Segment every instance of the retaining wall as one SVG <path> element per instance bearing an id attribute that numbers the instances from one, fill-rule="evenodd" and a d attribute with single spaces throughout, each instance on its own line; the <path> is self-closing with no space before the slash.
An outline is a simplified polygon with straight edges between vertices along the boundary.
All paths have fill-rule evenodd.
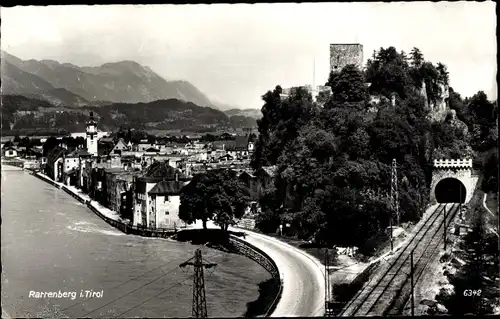
<path id="1" fill-rule="evenodd" d="M 230 238 L 230 242 L 239 253 L 255 261 L 265 269 L 271 274 L 276 283 L 279 287 L 278 293 L 273 301 L 268 307 L 265 314 L 266 317 L 270 316 L 274 311 L 281 297 L 282 293 L 282 278 L 280 278 L 279 270 L 276 264 L 273 259 L 268 256 L 265 252 L 253 245 L 244 240 L 237 237 L 231 234 Z"/>
<path id="2" fill-rule="evenodd" d="M 237 227 L 250 230 L 254 230 L 255 228 L 255 220 L 253 219 L 247 218 L 243 218 L 237 223 Z"/>
<path id="3" fill-rule="evenodd" d="M 63 190 L 70 195 L 85 205 L 99 217 L 112 226 L 123 232 L 127 234 L 140 235 L 138 236 L 149 237 L 166 238 L 176 233 L 178 231 L 174 228 L 152 229 L 147 229 L 149 228 L 135 226 L 118 221 L 104 215 L 95 204 L 87 200 L 76 194 L 64 185 L 62 185 L 59 183 L 55 182 L 46 176 L 42 174 L 38 173 L 33 173 L 33 175 L 46 182 L 58 188 Z M 183 228 L 180 226 L 179 230 Z"/>
<path id="4" fill-rule="evenodd" d="M 62 189 L 67 193 L 85 205 L 98 216 L 110 225 L 127 234 L 131 234 L 146 237 L 151 237 L 166 238 L 176 233 L 177 229 L 168 229 L 154 230 L 130 225 L 113 219 L 102 214 L 98 208 L 91 201 L 87 200 L 76 194 L 64 185 L 55 182 L 46 176 L 37 172 L 33 172 L 32 175 L 60 189 Z M 281 297 L 282 291 L 282 280 L 277 266 L 273 259 L 268 256 L 265 252 L 253 245 L 231 234 L 230 238 L 230 242 L 237 251 L 239 253 L 255 261 L 270 273 L 275 281 L 279 288 L 278 293 L 274 300 L 268 307 L 265 314 L 266 317 L 270 316 L 276 308 L 277 304 Z"/>

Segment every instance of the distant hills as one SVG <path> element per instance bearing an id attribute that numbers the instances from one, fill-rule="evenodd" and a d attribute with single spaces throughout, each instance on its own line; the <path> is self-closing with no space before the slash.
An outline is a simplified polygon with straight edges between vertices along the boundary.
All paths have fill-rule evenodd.
<path id="1" fill-rule="evenodd" d="M 177 99 L 159 100 L 147 103 L 115 103 L 98 106 L 84 106 L 77 108 L 71 107 L 55 106 L 45 100 L 31 98 L 20 95 L 2 95 L 2 133 L 17 132 L 31 132 L 35 131 L 52 132 L 62 130 L 69 132 L 80 132 L 85 130 L 85 123 L 88 119 L 90 111 L 93 111 L 98 120 L 98 127 L 104 131 L 112 131 L 124 127 L 128 127 L 146 130 L 187 130 L 197 132 L 205 132 L 225 130 L 231 127 L 231 121 L 223 112 L 209 107 L 201 107 L 189 102 L 185 102 Z"/>
<path id="2" fill-rule="evenodd" d="M 22 60 L 2 50 L 2 93 L 3 111 L 2 130 L 14 129 L 52 129 L 59 128 L 71 131 L 84 129 L 84 123 L 89 111 L 93 109 L 100 118 L 103 129 L 112 130 L 124 125 L 161 130 L 177 129 L 210 130 L 214 129 L 252 127 L 256 126 L 255 118 L 260 117 L 260 110 L 244 110 L 232 109 L 225 114 L 220 110 L 231 106 L 219 103 L 217 108 L 206 96 L 188 81 L 167 81 L 148 68 L 133 61 L 124 61 L 113 63 L 107 63 L 97 67 L 80 67 L 67 63 L 62 64 L 52 60 Z"/>
<path id="3" fill-rule="evenodd" d="M 262 114 L 260 109 L 231 109 L 223 111 L 228 117 L 235 116 L 242 116 L 251 118 L 258 119 L 262 117 Z"/>
<path id="4" fill-rule="evenodd" d="M 172 98 L 194 103 L 201 106 L 212 106 L 210 100 L 192 84 L 186 81 L 167 81 L 154 72 L 148 66 L 143 66 L 133 61 L 123 61 L 112 63 L 108 63 L 95 67 L 80 67 L 67 63 L 62 64 L 53 60 L 22 60 L 2 50 L 2 94 L 17 94 L 24 95 L 29 94 L 34 97 L 45 99 L 57 105 L 62 104 L 66 106 L 81 106 L 95 103 L 107 104 L 103 101 L 125 103 L 139 103 Z"/>

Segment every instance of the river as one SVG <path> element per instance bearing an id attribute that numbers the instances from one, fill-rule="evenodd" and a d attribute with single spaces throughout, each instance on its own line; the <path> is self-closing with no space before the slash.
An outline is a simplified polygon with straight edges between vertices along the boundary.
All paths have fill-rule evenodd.
<path id="1" fill-rule="evenodd" d="M 193 268 L 180 268 L 179 264 L 191 258 L 198 246 L 166 239 L 148 238 L 124 234 L 107 224 L 83 205 L 64 192 L 14 167 L 2 166 L 1 205 L 2 308 L 12 317 L 47 317 L 51 318 L 74 317 L 191 317 Z M 205 282 L 208 316 L 213 317 L 240 317 L 247 311 L 247 303 L 257 299 L 259 295 L 257 284 L 270 278 L 269 274 L 258 264 L 240 255 L 228 254 L 202 246 L 203 258 L 218 265 L 205 271 Z M 55 296 L 38 297 L 38 293 L 56 292 Z M 84 296 L 89 295 L 92 289 L 94 298 Z M 58 298 L 59 290 L 62 297 Z"/>

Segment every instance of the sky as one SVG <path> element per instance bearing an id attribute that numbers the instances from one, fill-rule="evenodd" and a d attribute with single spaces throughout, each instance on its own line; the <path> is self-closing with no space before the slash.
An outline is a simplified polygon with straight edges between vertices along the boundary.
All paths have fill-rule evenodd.
<path id="1" fill-rule="evenodd" d="M 378 48 L 393 46 L 408 53 L 415 46 L 422 51 L 425 59 L 434 63 L 441 62 L 447 65 L 450 76 L 450 85 L 465 98 L 483 89 L 490 99 L 496 99 L 496 19 L 494 2 L 466 2 L 346 3 L 167 5 L 50 6 L 1 8 L 1 49 L 22 59 L 52 59 L 81 66 L 94 66 L 109 62 L 132 60 L 149 67 L 167 80 L 188 80 L 214 101 L 242 108 L 262 108 L 261 95 L 279 85 L 286 87 L 309 84 L 323 85 L 326 81 L 329 73 L 329 43 L 359 43 L 363 45 L 365 62 Z"/>

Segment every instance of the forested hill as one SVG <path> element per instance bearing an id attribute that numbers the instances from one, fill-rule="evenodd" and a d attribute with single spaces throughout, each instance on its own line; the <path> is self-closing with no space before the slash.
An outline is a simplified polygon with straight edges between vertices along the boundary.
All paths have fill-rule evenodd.
<path id="1" fill-rule="evenodd" d="M 192 128 L 193 130 L 200 129 L 222 129 L 230 127 L 231 123 L 229 119 L 223 112 L 207 107 L 201 107 L 189 102 L 180 101 L 176 99 L 160 100 L 148 103 L 137 103 L 133 104 L 123 103 L 114 103 L 96 107 L 71 108 L 59 106 L 55 106 L 44 100 L 30 98 L 18 95 L 2 95 L 2 125 L 4 134 L 8 133 L 8 129 L 20 132 L 38 130 L 42 131 L 63 130 L 71 132 L 83 131 L 91 110 L 98 116 L 100 129 L 107 131 L 117 129 L 123 126 L 131 126 L 138 129 L 150 129 L 167 130 Z"/>
<path id="2" fill-rule="evenodd" d="M 446 116 L 439 121 L 432 117 L 433 107 L 443 100 L 443 89 L 448 87 L 450 80 L 444 64 L 428 62 L 416 47 L 408 55 L 392 47 L 380 50 L 368 61 L 366 71 L 362 72 L 353 66 L 347 66 L 338 74 L 331 74 L 327 84 L 332 87 L 332 95 L 322 97 L 325 101 L 323 109 L 314 103 L 308 91 L 298 89 L 285 99 L 280 99 L 281 87 L 277 87 L 263 96 L 262 118 L 259 122 L 259 135 L 252 163 L 253 167 L 276 165 L 275 184 L 267 190 L 261 201 L 262 211 L 256 225 L 264 231 L 275 231 L 280 223 L 288 222 L 301 238 L 342 246 L 359 246 L 362 253 L 371 254 L 374 248 L 388 238 L 384 233 L 392 213 L 388 207 L 387 198 L 390 188 L 392 159 L 396 159 L 398 165 L 399 199 L 402 223 L 418 221 L 426 206 L 429 197 L 432 160 L 436 158 L 475 158 L 477 151 L 494 147 L 498 137 L 496 125 L 497 104 L 488 100 L 484 92 L 479 92 L 470 99 L 464 99 L 450 87 Z M 394 104 L 390 101 L 394 95 Z"/>

